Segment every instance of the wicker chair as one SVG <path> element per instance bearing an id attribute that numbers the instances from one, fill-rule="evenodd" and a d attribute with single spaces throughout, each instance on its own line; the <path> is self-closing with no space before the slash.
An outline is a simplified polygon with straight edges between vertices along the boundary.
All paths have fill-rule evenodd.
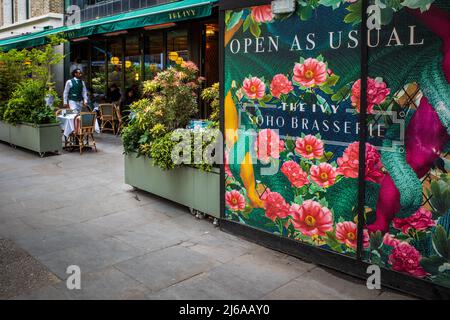
<path id="1" fill-rule="evenodd" d="M 114 113 L 114 105 L 112 104 L 100 104 L 99 107 L 101 124 L 100 127 L 102 132 L 105 130 L 109 130 L 113 132 L 114 135 L 115 133 L 114 118 L 115 111 Z M 111 128 L 105 126 L 109 124 Z"/>
<path id="2" fill-rule="evenodd" d="M 85 147 L 90 147 L 89 143 L 89 139 L 92 139 L 93 149 L 97 152 L 96 144 L 94 136 L 95 129 L 96 113 L 94 112 L 82 112 L 76 116 L 75 121 L 76 125 L 76 129 L 74 133 L 77 141 L 77 145 L 80 150 L 80 155 L 81 155 Z"/>
<path id="3" fill-rule="evenodd" d="M 117 121 L 117 128 L 116 135 L 119 135 L 121 131 L 123 128 L 123 122 L 121 113 L 119 105 L 114 105 L 114 120 Z"/>

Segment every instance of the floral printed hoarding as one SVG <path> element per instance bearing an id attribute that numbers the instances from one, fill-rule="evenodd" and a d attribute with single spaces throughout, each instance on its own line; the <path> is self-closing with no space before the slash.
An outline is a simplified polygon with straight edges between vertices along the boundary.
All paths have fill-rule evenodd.
<path id="1" fill-rule="evenodd" d="M 227 11 L 225 15 L 225 84 L 225 214 L 227 219 L 328 250 L 355 257 L 358 243 L 358 184 L 360 133 L 359 122 L 361 86 L 359 25 L 361 16 L 361 1 L 324 0 L 314 1 L 298 0 L 295 13 L 276 16 L 268 5 Z M 366 184 L 365 220 L 362 243 L 363 259 L 392 270 L 428 280 L 444 286 L 450 286 L 450 206 L 447 150 L 448 146 L 448 104 L 450 72 L 448 38 L 449 8 L 445 1 L 381 1 L 377 2 L 380 15 L 379 26 L 370 29 L 368 34 L 369 56 L 369 73 L 367 87 L 368 140 L 366 144 L 365 180 Z"/>

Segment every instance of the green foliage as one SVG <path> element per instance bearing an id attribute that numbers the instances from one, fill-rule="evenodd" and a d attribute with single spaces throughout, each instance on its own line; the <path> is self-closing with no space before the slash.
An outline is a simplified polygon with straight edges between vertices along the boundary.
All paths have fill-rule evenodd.
<path id="1" fill-rule="evenodd" d="M 430 203 L 433 208 L 434 213 L 439 216 L 443 216 L 449 211 L 450 207 L 450 192 L 449 183 L 443 180 L 436 181 L 431 181 L 431 190 L 432 196 L 430 200 Z"/>
<path id="2" fill-rule="evenodd" d="M 211 108 L 211 113 L 209 119 L 214 122 L 218 122 L 220 117 L 220 92 L 219 83 L 215 83 L 210 87 L 204 89 L 201 94 L 201 98 L 205 101 L 208 102 Z"/>
<path id="3" fill-rule="evenodd" d="M 53 106 L 46 106 L 45 98 L 49 93 L 56 97 L 55 93 L 47 89 L 44 83 L 30 79 L 17 85 L 8 103 L 3 115 L 3 120 L 12 124 L 17 124 L 23 122 L 37 124 L 56 123 Z"/>
<path id="4" fill-rule="evenodd" d="M 56 35 L 49 37 L 49 44 L 39 48 L 34 48 L 30 50 L 11 50 L 7 52 L 0 52 L 0 119 L 15 124 L 22 122 L 26 122 L 37 124 L 51 123 L 56 121 L 53 109 L 60 101 L 53 87 L 51 68 L 54 65 L 62 61 L 64 55 L 55 52 L 53 47 L 65 41 L 60 37 Z M 45 98 L 50 95 L 54 97 L 54 104 L 48 108 L 45 103 Z"/>
<path id="5" fill-rule="evenodd" d="M 135 121 L 129 123 L 129 125 L 124 128 L 123 129 L 121 135 L 123 143 L 124 149 L 124 153 L 127 154 L 134 152 L 139 149 L 139 141 L 143 133 L 142 130 L 140 130 Z"/>
<path id="6" fill-rule="evenodd" d="M 150 155 L 153 160 L 155 165 L 159 166 L 162 170 L 169 170 L 175 168 L 175 165 L 172 160 L 172 151 L 176 143 L 176 142 L 172 141 L 172 135 L 173 134 L 169 133 L 157 139 L 152 142 L 151 147 Z"/>
<path id="7" fill-rule="evenodd" d="M 432 237 L 433 245 L 433 246 L 435 250 L 438 254 L 439 256 L 448 261 L 450 261 L 450 237 L 448 237 L 446 232 L 442 226 L 438 225 L 436 228 L 434 233 Z"/>
<path id="8" fill-rule="evenodd" d="M 346 8 L 349 12 L 344 18 L 344 22 L 347 23 L 355 25 L 360 23 L 361 22 L 362 10 L 362 1 L 357 1 Z"/>
<path id="9" fill-rule="evenodd" d="M 380 230 L 376 232 L 370 234 L 370 249 L 373 250 L 377 250 L 382 246 L 383 242 L 382 240 L 383 236 Z"/>

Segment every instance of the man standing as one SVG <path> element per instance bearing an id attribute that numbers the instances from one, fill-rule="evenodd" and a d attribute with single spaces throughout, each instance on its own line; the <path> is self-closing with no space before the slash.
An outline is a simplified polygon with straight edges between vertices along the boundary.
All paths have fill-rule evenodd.
<path id="1" fill-rule="evenodd" d="M 87 91 L 85 84 L 81 79 L 82 73 L 80 69 L 76 69 L 72 71 L 72 76 L 73 78 L 67 81 L 65 86 L 64 95 L 63 93 L 64 107 L 66 108 L 70 107 L 71 110 L 76 110 L 77 112 L 81 112 L 83 105 L 87 106 L 88 102 L 88 98 Z"/>

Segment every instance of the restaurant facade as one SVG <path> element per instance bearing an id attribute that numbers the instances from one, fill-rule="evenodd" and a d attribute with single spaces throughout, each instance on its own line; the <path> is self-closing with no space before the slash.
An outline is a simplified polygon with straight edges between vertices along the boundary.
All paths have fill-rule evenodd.
<path id="1" fill-rule="evenodd" d="M 121 6 L 110 2 L 87 5 L 84 1 L 69 1 L 68 9 L 75 4 L 81 8 L 81 24 L 88 23 L 108 17 L 108 21 L 115 19 L 107 14 L 119 14 L 133 11 L 133 16 L 140 16 L 140 11 L 145 11 L 144 5 L 154 9 L 161 8 L 159 21 L 145 25 L 141 28 L 114 28 L 114 32 L 98 33 L 83 37 L 74 38 L 70 36 L 70 42 L 66 47 L 66 78 L 70 77 L 70 72 L 75 68 L 80 68 L 84 72 L 86 84 L 94 100 L 98 102 L 115 100 L 111 95 L 111 87 L 118 87 L 122 94 L 126 96 L 132 89 L 138 96 L 142 82 L 151 79 L 161 70 L 173 65 L 180 64 L 184 61 L 192 61 L 200 68 L 200 74 L 206 78 L 206 87 L 218 81 L 218 44 L 218 38 L 219 34 L 217 10 L 213 8 L 213 1 L 198 5 L 200 1 L 121 1 Z M 160 6 L 164 2 L 176 4 L 173 10 L 165 10 Z M 206 117 L 207 110 L 202 109 L 200 116 Z"/>
<path id="2" fill-rule="evenodd" d="M 218 45 L 219 30 L 218 23 L 218 11 L 216 7 L 216 0 L 197 1 L 193 0 L 158 0 L 136 1 L 125 0 L 115 1 L 102 1 L 66 0 L 64 5 L 65 19 L 65 26 L 32 33 L 0 41 L 0 48 L 4 50 L 30 48 L 46 44 L 49 35 L 60 34 L 69 41 L 65 43 L 64 80 L 69 79 L 71 71 L 75 68 L 82 69 L 85 81 L 93 100 L 97 102 L 111 102 L 111 87 L 117 87 L 123 96 L 132 89 L 137 95 L 143 81 L 151 79 L 158 71 L 175 64 L 180 64 L 184 61 L 192 61 L 200 68 L 200 74 L 206 78 L 206 85 L 210 85 L 218 81 L 219 58 Z M 202 107 L 200 116 L 205 117 L 208 111 Z"/>

